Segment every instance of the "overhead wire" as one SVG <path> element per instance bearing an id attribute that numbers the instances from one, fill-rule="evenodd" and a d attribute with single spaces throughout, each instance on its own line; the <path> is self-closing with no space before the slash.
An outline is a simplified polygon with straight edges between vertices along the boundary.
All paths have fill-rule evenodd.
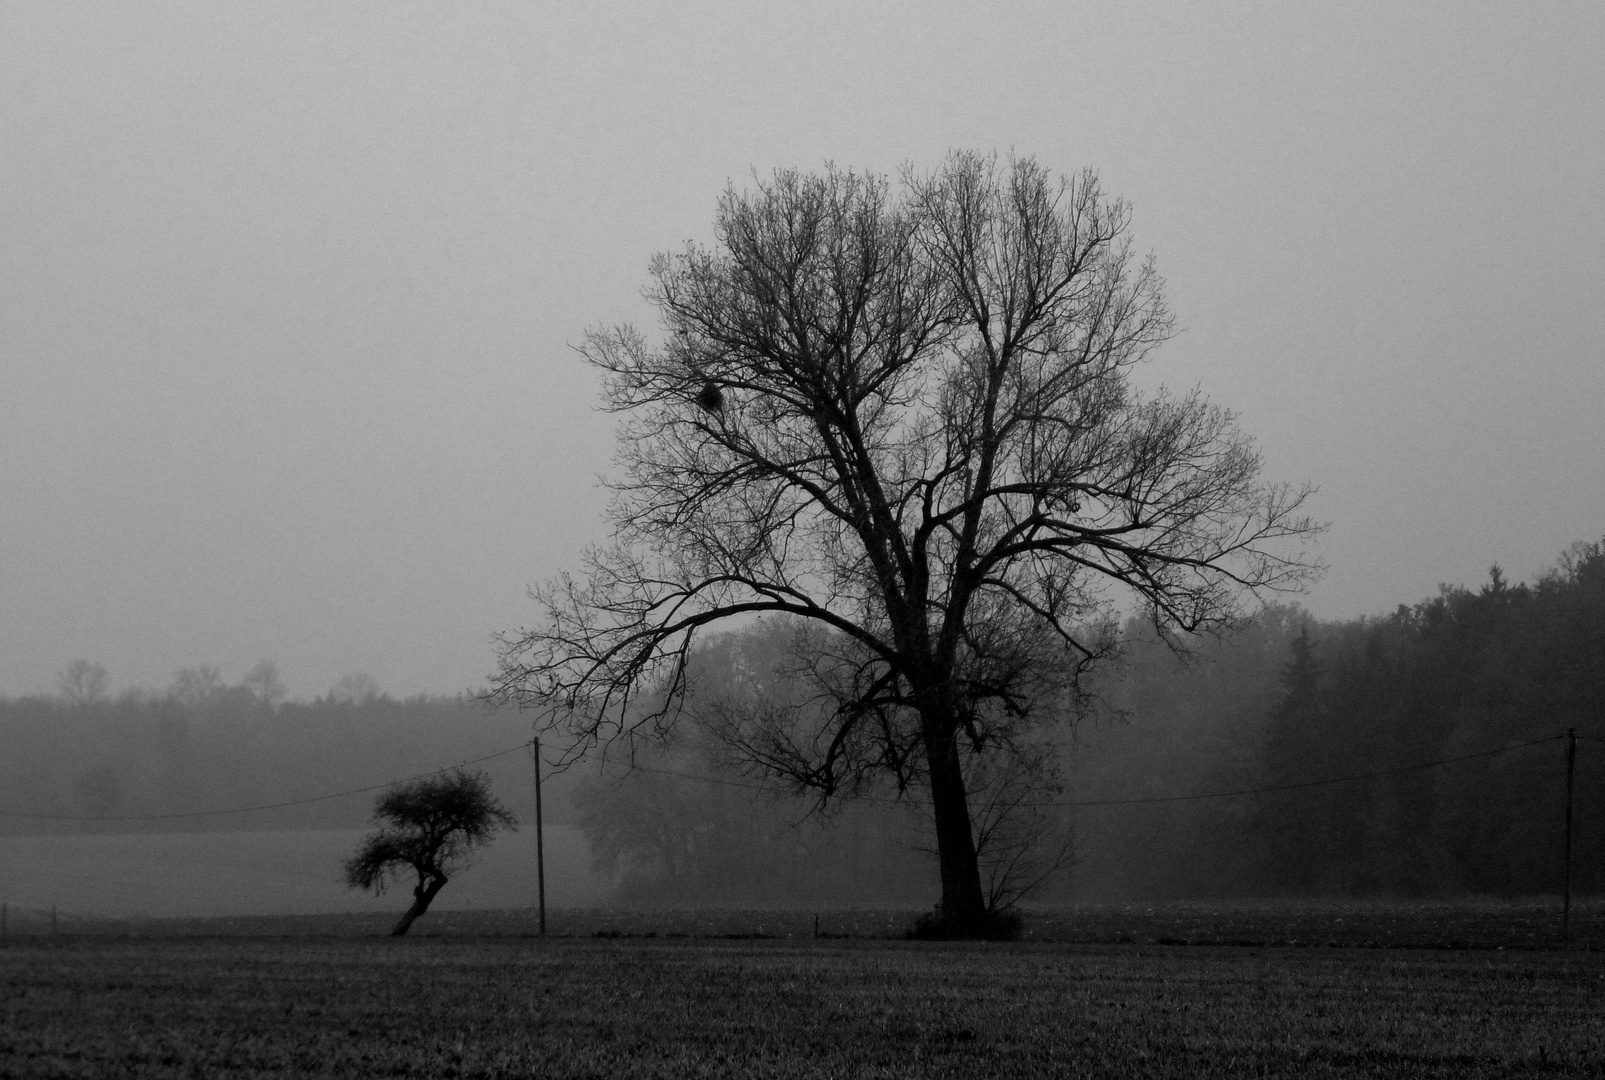
<path id="1" fill-rule="evenodd" d="M 191 819 L 287 808 L 328 801 L 385 789 L 397 784 L 408 783 L 495 759 L 530 748 L 531 743 L 527 741 L 516 746 L 481 757 L 421 773 L 405 778 L 319 796 L 267 804 L 199 811 L 162 814 L 124 815 L 74 815 L 21 811 L 0 811 L 0 817 L 89 822 L 128 822 Z"/>
<path id="2" fill-rule="evenodd" d="M 1031 801 L 1022 805 L 1075 808 L 1171 803 L 1266 794 L 1335 785 L 1449 765 L 1470 760 L 1495 756 L 1567 738 L 1564 733 L 1525 742 L 1431 761 L 1336 777 L 1278 785 L 1181 795 L 1132 797 L 1109 799 Z M 365 794 L 499 758 L 530 748 L 528 740 L 516 746 L 450 766 L 445 766 L 400 779 L 313 797 L 265 804 L 178 813 L 127 815 L 75 815 L 26 811 L 0 811 L 0 817 L 86 822 L 126 822 L 184 820 L 289 808 Z M 631 765 L 631 771 L 659 774 L 698 782 L 751 790 L 773 790 L 770 785 L 638 764 Z M 902 800 L 881 796 L 862 796 L 869 802 L 894 803 Z M 1576 739 L 1605 743 L 1605 738 L 1577 734 Z"/>
<path id="3" fill-rule="evenodd" d="M 1499 755 L 1567 738 L 1564 733 L 1520 743 L 1441 759 L 1351 775 L 1287 784 L 1184 795 L 1135 797 L 1114 799 L 1029 801 L 1021 804 L 1048 807 L 1095 807 L 1191 801 L 1272 793 L 1333 785 L 1443 766 L 1471 760 Z M 636 764 L 631 769 L 701 782 L 755 790 L 772 790 L 765 785 Z M 893 798 L 866 796 L 869 801 L 896 802 Z"/>
<path id="4" fill-rule="evenodd" d="M 1271 793 L 1334 785 L 1431 768 L 1508 753 L 1566 738 L 1561 734 L 1503 747 L 1431 761 L 1333 778 L 1256 788 L 1175 796 L 1162 796 L 1104 800 L 1083 800 L 1053 803 L 1049 805 L 1081 807 L 1177 802 Z"/>

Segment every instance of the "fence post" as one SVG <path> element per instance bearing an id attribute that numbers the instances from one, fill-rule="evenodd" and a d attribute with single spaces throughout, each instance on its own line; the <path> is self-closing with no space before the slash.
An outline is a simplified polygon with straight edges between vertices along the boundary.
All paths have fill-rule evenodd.
<path id="1" fill-rule="evenodd" d="M 544 852 L 541 785 L 541 761 L 539 740 L 537 735 L 532 741 L 537 849 L 538 900 L 539 906 L 539 932 L 543 938 L 546 934 L 546 903 L 544 873 Z"/>
<path id="2" fill-rule="evenodd" d="M 1568 729 L 1566 763 L 1565 844 L 1563 907 L 1563 943 L 1569 943 L 1569 918 L 1572 890 L 1572 857 L 1573 801 L 1576 742 L 1575 726 Z"/>

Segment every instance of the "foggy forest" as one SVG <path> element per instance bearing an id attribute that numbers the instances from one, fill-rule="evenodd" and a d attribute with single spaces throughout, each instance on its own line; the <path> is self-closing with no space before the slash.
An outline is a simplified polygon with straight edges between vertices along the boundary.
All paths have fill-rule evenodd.
<path id="1" fill-rule="evenodd" d="M 1052 774 L 1011 807 L 983 864 L 1005 898 L 1048 903 L 1224 897 L 1365 897 L 1524 896 L 1559 890 L 1565 731 L 1582 735 L 1576 771 L 1575 888 L 1590 893 L 1605 887 L 1605 700 L 1605 545 L 1579 542 L 1532 582 L 1510 583 L 1497 566 L 1478 587 L 1454 587 L 1385 615 L 1342 621 L 1317 620 L 1295 605 L 1269 605 L 1229 634 L 1163 642 L 1138 618 L 1124 624 L 1120 654 L 1094 676 L 1085 714 L 1054 729 Z M 298 802 L 505 751 L 528 739 L 525 718 L 467 694 L 392 698 L 360 676 L 311 701 L 286 701 L 271 665 L 260 665 L 232 684 L 206 664 L 179 672 L 169 688 L 106 695 L 100 666 L 81 660 L 63 667 L 57 695 L 0 699 L 5 835 L 356 828 L 367 820 L 368 797 Z M 646 907 L 798 907 L 929 904 L 934 885 L 919 794 L 886 787 L 825 805 L 747 770 L 695 723 L 656 748 L 576 764 L 547 778 L 548 820 L 579 831 L 607 903 Z M 701 647 L 687 708 L 745 683 L 785 684 L 785 624 L 759 622 Z M 486 766 L 506 797 L 528 820 L 529 757 L 506 753 Z M 139 819 L 299 801 L 276 809 L 194 819 Z"/>

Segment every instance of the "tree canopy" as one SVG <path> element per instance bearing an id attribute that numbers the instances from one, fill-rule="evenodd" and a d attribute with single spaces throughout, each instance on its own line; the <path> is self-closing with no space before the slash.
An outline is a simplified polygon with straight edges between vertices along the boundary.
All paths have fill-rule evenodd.
<path id="1" fill-rule="evenodd" d="M 943 914 L 957 932 L 972 932 L 986 920 L 965 778 L 966 756 L 1019 751 L 1035 724 L 1075 713 L 1082 674 L 1112 648 L 1111 615 L 1124 593 L 1166 630 L 1198 631 L 1229 624 L 1245 591 L 1297 587 L 1313 568 L 1282 544 L 1313 531 L 1300 509 L 1306 490 L 1260 481 L 1260 457 L 1231 414 L 1195 392 L 1138 394 L 1129 371 L 1173 332 L 1155 265 L 1133 254 L 1126 203 L 1106 196 L 1092 172 L 1055 180 L 1039 163 L 956 152 L 928 177 L 906 170 L 898 194 L 886 179 L 832 168 L 813 175 L 788 170 L 719 200 L 715 245 L 654 257 L 648 294 L 663 323 L 659 345 L 628 325 L 589 332 L 580 351 L 605 377 L 605 408 L 623 415 L 611 510 L 615 542 L 588 553 L 584 579 L 563 576 L 537 591 L 542 621 L 503 640 L 498 692 L 535 707 L 579 749 L 672 726 L 686 688 L 687 659 L 699 632 L 761 613 L 798 619 L 797 654 L 816 690 L 804 707 L 754 710 L 726 725 L 726 736 L 757 765 L 830 797 L 884 773 L 930 794 L 942 871 Z"/>
<path id="2" fill-rule="evenodd" d="M 383 893 L 391 875 L 412 872 L 417 876 L 413 903 L 392 932 L 404 936 L 413 921 L 427 911 L 429 905 L 474 848 L 487 842 L 499 829 L 515 827 L 515 817 L 493 797 L 485 774 L 458 770 L 389 787 L 377 800 L 374 818 L 389 823 L 369 835 L 344 867 L 348 885 Z"/>

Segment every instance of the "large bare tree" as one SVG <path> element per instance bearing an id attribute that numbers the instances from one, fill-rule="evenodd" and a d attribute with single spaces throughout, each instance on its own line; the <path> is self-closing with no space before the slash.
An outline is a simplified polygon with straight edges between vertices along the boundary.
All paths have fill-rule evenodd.
<path id="1" fill-rule="evenodd" d="M 929 793 L 940 865 L 942 922 L 956 935 L 988 932 L 965 779 L 965 755 L 1007 748 L 1023 726 L 1070 711 L 1082 673 L 1109 648 L 1104 616 L 1124 591 L 1166 628 L 1199 632 L 1231 621 L 1245 593 L 1298 585 L 1312 569 L 1287 545 L 1313 529 L 1299 511 L 1306 491 L 1260 481 L 1260 457 L 1231 414 L 1194 393 L 1139 395 L 1128 372 L 1173 332 L 1160 276 L 1130 248 L 1127 204 L 1104 196 L 1093 173 L 1056 179 L 1037 163 L 956 152 L 931 176 L 905 171 L 900 192 L 884 179 L 831 168 L 819 174 L 782 171 L 748 191 L 727 190 L 717 207 L 716 246 L 654 257 L 648 294 L 663 322 L 659 345 L 628 326 L 590 331 L 580 352 L 605 375 L 605 408 L 622 415 L 611 507 L 614 543 L 588 553 L 585 578 L 562 577 L 535 592 L 544 616 L 534 627 L 503 638 L 498 693 L 536 708 L 578 748 L 663 730 L 681 716 L 688 656 L 699 633 L 764 612 L 798 619 L 825 707 L 726 727 L 753 762 L 831 797 L 882 771 Z"/>

